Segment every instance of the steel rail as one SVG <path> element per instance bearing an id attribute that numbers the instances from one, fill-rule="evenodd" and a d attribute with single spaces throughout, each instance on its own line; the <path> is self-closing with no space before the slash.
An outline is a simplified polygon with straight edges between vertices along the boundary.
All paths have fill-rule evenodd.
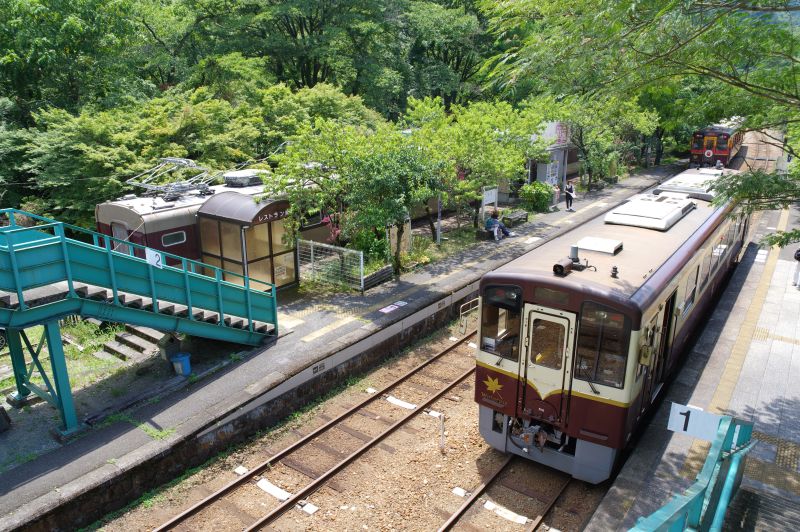
<path id="1" fill-rule="evenodd" d="M 493 483 L 515 458 L 515 455 L 509 454 L 499 468 L 486 480 L 476 488 L 472 492 L 468 498 L 464 502 L 438 530 L 438 532 L 445 532 L 451 530 L 460 519 L 474 503 L 485 491 L 490 484 Z"/>
<path id="2" fill-rule="evenodd" d="M 353 462 L 367 451 L 373 448 L 387 437 L 403 426 L 406 422 L 418 415 L 465 379 L 475 372 L 475 367 L 472 367 L 447 385 L 424 403 L 389 427 L 385 431 L 368 442 L 315 480 L 283 502 L 276 508 L 245 530 L 250 531 L 257 530 L 273 521 L 300 502 L 337 473 Z"/>
<path id="3" fill-rule="evenodd" d="M 478 330 L 472 330 L 457 340 L 454 344 L 447 347 L 432 357 L 415 367 L 386 386 L 381 390 L 369 396 L 346 411 L 313 431 L 296 442 L 280 451 L 240 477 L 235 479 L 215 492 L 211 494 L 153 530 L 153 532 L 161 532 L 176 526 L 205 508 L 209 506 L 226 494 L 254 477 L 278 461 L 335 426 L 365 406 L 380 398 L 386 393 L 432 363 L 441 358 L 461 345 L 471 337 L 476 334 Z"/>
<path id="4" fill-rule="evenodd" d="M 533 532 L 538 529 L 546 515 L 550 513 L 557 501 L 565 491 L 567 487 L 574 479 L 568 475 L 564 483 L 558 491 L 547 504 L 545 508 L 531 523 L 526 529 L 526 532 Z"/>

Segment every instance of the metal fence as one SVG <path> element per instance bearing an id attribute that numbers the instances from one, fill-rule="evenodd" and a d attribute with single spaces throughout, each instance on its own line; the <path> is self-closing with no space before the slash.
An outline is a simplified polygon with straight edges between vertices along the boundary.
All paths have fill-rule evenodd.
<path id="1" fill-rule="evenodd" d="M 297 248 L 300 281 L 312 280 L 345 287 L 363 292 L 367 289 L 391 278 L 393 273 L 390 265 L 368 276 L 364 276 L 364 261 L 363 252 L 307 240 L 298 239 Z"/>

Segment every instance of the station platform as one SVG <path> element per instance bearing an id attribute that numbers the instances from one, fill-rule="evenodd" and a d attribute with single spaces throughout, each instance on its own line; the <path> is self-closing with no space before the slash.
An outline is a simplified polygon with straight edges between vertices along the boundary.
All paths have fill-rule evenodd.
<path id="1" fill-rule="evenodd" d="M 0 530 L 53 528 L 56 523 L 70 523 L 70 529 L 84 526 L 189 468 L 200 464 L 224 449 L 279 421 L 300 404 L 346 380 L 350 373 L 360 371 L 455 317 L 461 302 L 476 297 L 480 276 L 573 227 L 608 210 L 629 197 L 682 170 L 676 166 L 663 166 L 630 177 L 613 186 L 577 198 L 574 212 L 565 211 L 563 201 L 557 210 L 536 216 L 526 224 L 514 228 L 517 236 L 497 242 L 484 242 L 459 255 L 417 270 L 365 293 L 294 297 L 278 294 L 280 338 L 268 348 L 243 352 L 234 361 L 226 360 L 190 378 L 168 375 L 148 381 L 149 395 L 123 389 L 113 404 L 129 406 L 122 411 L 104 414 L 105 419 L 68 442 L 60 442 L 51 434 L 58 426 L 58 413 L 45 403 L 30 408 L 31 419 L 0 434 L 0 466 L 0 483 Z M 80 405 L 93 403 L 98 410 L 108 406 L 89 402 L 90 391 L 85 402 L 78 401 L 78 417 L 85 420 L 98 413 Z M 100 394 L 102 382 L 93 390 Z"/>
<path id="2" fill-rule="evenodd" d="M 800 219 L 800 211 L 794 208 L 790 210 L 755 213 L 751 227 L 751 238 L 725 292 L 675 378 L 666 389 L 666 395 L 586 528 L 592 531 L 627 530 L 636 524 L 638 518 L 650 515 L 692 485 L 704 462 L 711 443 L 666 430 L 672 402 L 696 406 L 714 414 L 725 414 L 754 423 L 753 439 L 758 443 L 747 456 L 741 487 L 726 516 L 725 530 L 800 530 L 800 354 L 800 287 L 794 285 L 795 268 L 799 266 L 793 257 L 796 245 L 783 249 L 758 246 L 764 234 L 796 227 Z"/>

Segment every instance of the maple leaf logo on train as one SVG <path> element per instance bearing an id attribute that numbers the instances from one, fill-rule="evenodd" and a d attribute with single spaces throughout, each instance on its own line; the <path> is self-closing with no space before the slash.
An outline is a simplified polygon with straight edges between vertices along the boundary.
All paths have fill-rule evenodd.
<path id="1" fill-rule="evenodd" d="M 500 391 L 503 387 L 503 385 L 499 383 L 499 379 L 490 377 L 487 377 L 487 380 L 483 381 L 487 388 L 487 391 L 494 393 Z"/>

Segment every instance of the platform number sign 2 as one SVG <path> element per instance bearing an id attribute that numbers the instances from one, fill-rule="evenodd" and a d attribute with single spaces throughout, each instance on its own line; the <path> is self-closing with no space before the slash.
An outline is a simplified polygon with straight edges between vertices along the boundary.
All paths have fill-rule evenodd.
<path id="1" fill-rule="evenodd" d="M 692 406 L 673 403 L 672 402 L 668 424 L 668 429 L 674 432 L 682 433 L 705 440 L 712 441 L 716 438 L 718 427 L 722 417 L 717 415 L 706 412 L 700 408 Z"/>
<path id="2" fill-rule="evenodd" d="M 162 255 L 159 251 L 148 248 L 147 247 L 145 251 L 146 255 L 146 261 L 151 265 L 157 268 L 163 268 Z"/>

